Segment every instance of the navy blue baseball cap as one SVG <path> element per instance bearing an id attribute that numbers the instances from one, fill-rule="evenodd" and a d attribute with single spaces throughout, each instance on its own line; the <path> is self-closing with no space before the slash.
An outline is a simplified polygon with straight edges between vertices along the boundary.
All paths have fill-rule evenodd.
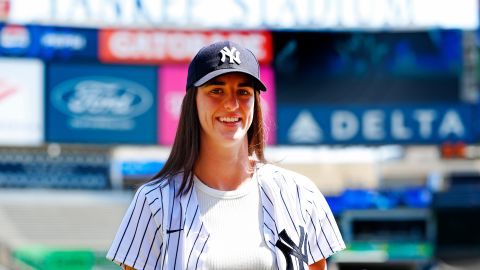
<path id="1" fill-rule="evenodd" d="M 189 65 L 186 88 L 187 90 L 191 88 L 200 86 L 212 79 L 223 74 L 234 72 L 238 72 L 250 75 L 255 84 L 255 89 L 266 91 L 266 86 L 260 81 L 260 69 L 258 60 L 252 52 L 236 43 L 229 41 L 220 41 L 222 42 L 217 42 L 200 49 Z"/>

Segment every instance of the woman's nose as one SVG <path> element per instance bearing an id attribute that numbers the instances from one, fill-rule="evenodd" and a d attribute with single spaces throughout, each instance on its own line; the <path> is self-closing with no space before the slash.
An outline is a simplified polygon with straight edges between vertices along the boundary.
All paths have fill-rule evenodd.
<path id="1" fill-rule="evenodd" d="M 232 93 L 225 97 L 225 99 L 226 99 L 224 103 L 225 108 L 230 111 L 236 110 L 237 109 L 239 105 L 238 100 L 235 94 Z"/>

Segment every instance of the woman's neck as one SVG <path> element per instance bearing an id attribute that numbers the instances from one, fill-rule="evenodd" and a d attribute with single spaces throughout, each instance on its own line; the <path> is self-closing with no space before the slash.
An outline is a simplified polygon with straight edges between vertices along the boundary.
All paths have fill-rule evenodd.
<path id="1" fill-rule="evenodd" d="M 229 147 L 220 147 L 218 145 L 209 145 L 205 142 L 202 142 L 200 149 L 199 157 L 194 167 L 194 173 L 203 183 L 212 188 L 220 190 L 234 190 L 241 186 L 244 182 L 249 180 L 253 173 L 253 168 L 254 162 L 248 158 L 248 143 L 246 139 L 245 142 L 243 142 L 238 145 L 233 145 Z"/>

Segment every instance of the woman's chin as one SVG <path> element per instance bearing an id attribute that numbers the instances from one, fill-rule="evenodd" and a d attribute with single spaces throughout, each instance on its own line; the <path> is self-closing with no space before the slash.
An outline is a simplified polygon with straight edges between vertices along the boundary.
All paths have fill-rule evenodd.
<path id="1" fill-rule="evenodd" d="M 246 134 L 244 134 L 240 132 L 236 132 L 236 133 L 221 134 L 220 139 L 220 140 L 231 143 L 241 142 L 246 138 Z"/>

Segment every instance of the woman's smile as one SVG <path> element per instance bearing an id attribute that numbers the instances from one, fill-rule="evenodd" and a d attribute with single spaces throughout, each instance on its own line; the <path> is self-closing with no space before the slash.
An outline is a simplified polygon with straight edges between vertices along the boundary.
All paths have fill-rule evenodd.
<path id="1" fill-rule="evenodd" d="M 220 122 L 227 127 L 236 127 L 241 125 L 242 121 L 243 120 L 239 117 L 233 117 L 229 116 L 231 117 L 219 117 L 217 118 L 219 122 Z"/>

